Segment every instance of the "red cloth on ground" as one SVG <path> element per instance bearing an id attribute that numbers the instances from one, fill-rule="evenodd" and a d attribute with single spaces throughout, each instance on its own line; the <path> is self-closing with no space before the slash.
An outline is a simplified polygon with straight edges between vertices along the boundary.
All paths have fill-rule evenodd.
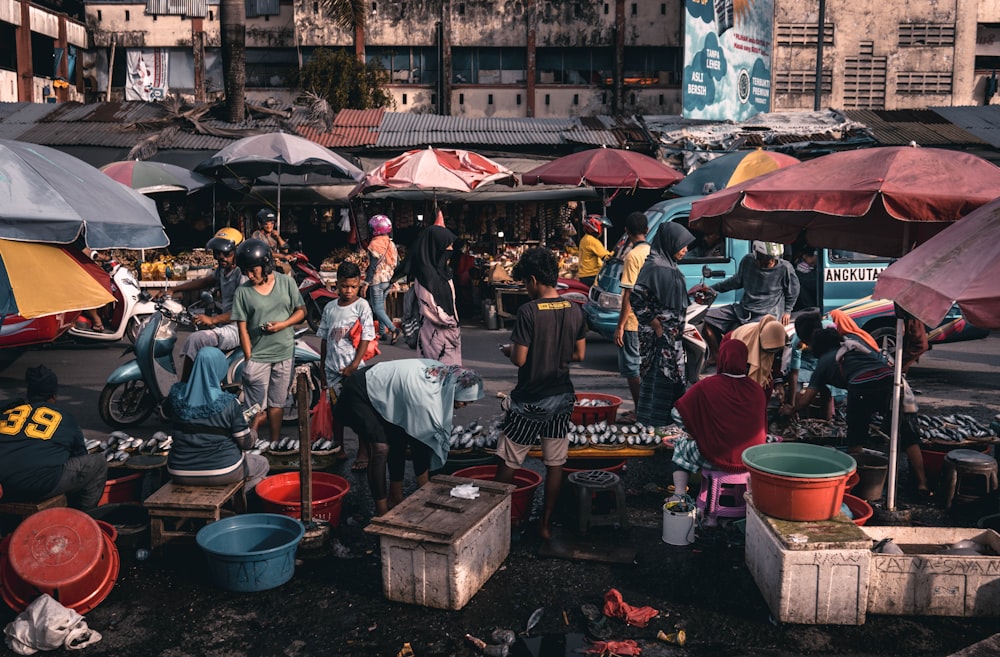
<path id="1" fill-rule="evenodd" d="M 766 443 L 766 399 L 763 389 L 746 375 L 748 349 L 740 340 L 725 340 L 720 346 L 717 362 L 717 374 L 699 381 L 674 403 L 683 420 L 688 433 L 695 441 L 702 456 L 716 468 L 728 472 L 746 472 L 741 456 L 746 447 Z"/>
<path id="2" fill-rule="evenodd" d="M 586 654 L 596 654 L 602 657 L 607 657 L 618 656 L 622 657 L 631 656 L 636 656 L 641 654 L 641 650 L 636 641 L 630 639 L 621 641 L 598 641 L 594 642 L 586 650 Z"/>
<path id="3" fill-rule="evenodd" d="M 605 595 L 605 601 L 603 612 L 606 616 L 619 619 L 630 625 L 638 627 L 645 627 L 651 619 L 659 614 L 658 610 L 649 606 L 643 607 L 634 607 L 624 602 L 619 591 L 611 588 Z"/>
<path id="4" fill-rule="evenodd" d="M 879 345 L 870 334 L 859 327 L 853 319 L 848 316 L 841 310 L 834 310 L 829 313 L 830 318 L 834 323 L 838 331 L 842 336 L 847 335 L 854 335 L 860 339 L 876 352 L 880 351 Z"/>

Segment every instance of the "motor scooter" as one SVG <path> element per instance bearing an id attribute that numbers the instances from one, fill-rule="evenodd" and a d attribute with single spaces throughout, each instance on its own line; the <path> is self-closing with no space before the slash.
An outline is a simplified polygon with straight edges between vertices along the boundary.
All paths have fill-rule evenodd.
<path id="1" fill-rule="evenodd" d="M 169 420 L 169 412 L 162 404 L 168 396 L 171 386 L 179 380 L 174 358 L 178 328 L 183 326 L 198 330 L 191 311 L 169 297 L 155 301 L 156 310 L 141 326 L 134 345 L 127 348 L 124 353 L 134 353 L 135 357 L 117 368 L 110 374 L 99 398 L 99 412 L 103 421 L 111 427 L 122 429 L 140 424 L 156 411 L 162 420 Z M 307 329 L 296 330 L 294 357 L 295 366 L 308 364 L 313 387 L 310 409 L 319 399 L 320 391 L 319 368 L 321 364 L 320 354 L 299 338 Z M 224 388 L 240 395 L 244 357 L 241 349 L 237 348 L 226 353 L 228 364 Z M 298 407 L 295 397 L 290 393 L 286 402 L 284 420 L 289 423 L 298 422 Z M 211 301 L 211 296 L 204 292 L 202 302 Z"/>
<path id="2" fill-rule="evenodd" d="M 561 298 L 568 300 L 581 306 L 588 302 L 590 287 L 576 279 L 562 278 L 558 278 L 556 287 L 557 293 Z"/>
<path id="3" fill-rule="evenodd" d="M 74 338 L 88 341 L 105 342 L 113 342 L 126 338 L 134 344 L 140 326 L 145 319 L 156 311 L 156 307 L 149 293 L 141 288 L 130 270 L 117 261 L 112 260 L 101 264 L 111 277 L 111 287 L 115 302 L 109 307 L 98 309 L 106 328 L 105 332 L 95 331 L 88 318 L 81 314 L 66 333 Z"/>
<path id="4" fill-rule="evenodd" d="M 700 379 L 708 351 L 707 342 L 701 331 L 705 317 L 717 295 L 715 291 L 701 283 L 688 291 L 693 302 L 688 304 L 682 338 L 683 346 L 686 356 L 685 377 L 689 386 L 697 383 Z"/>
<path id="5" fill-rule="evenodd" d="M 291 253 L 289 263 L 293 276 L 306 303 L 306 320 L 313 333 L 317 330 L 326 304 L 338 296 L 326 286 L 318 270 L 310 262 L 307 256 L 299 250 Z"/>

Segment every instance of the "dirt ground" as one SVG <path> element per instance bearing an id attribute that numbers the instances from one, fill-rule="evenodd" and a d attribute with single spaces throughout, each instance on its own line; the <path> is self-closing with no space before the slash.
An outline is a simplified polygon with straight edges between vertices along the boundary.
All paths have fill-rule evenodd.
<path id="1" fill-rule="evenodd" d="M 943 657 L 992 635 L 1000 629 L 997 620 L 936 617 L 869 616 L 863 626 L 791 625 L 773 619 L 745 564 L 743 535 L 734 527 L 699 529 L 694 544 L 676 548 L 661 541 L 663 486 L 671 480 L 668 454 L 630 461 L 623 472 L 631 526 L 627 532 L 613 527 L 592 529 L 593 545 L 635 548 L 635 559 L 624 564 L 540 557 L 541 544 L 531 524 L 514 534 L 508 559 L 461 611 L 438 610 L 387 601 L 383 594 L 378 537 L 363 532 L 373 509 L 365 480 L 349 470 L 350 458 L 328 468 L 351 482 L 340 524 L 332 533 L 332 545 L 320 554 L 302 559 L 291 582 L 273 590 L 239 595 L 211 587 L 205 557 L 194 546 L 170 545 L 158 556 L 137 562 L 133 548 L 139 543 L 122 543 L 122 567 L 116 585 L 106 600 L 87 615 L 88 624 L 103 635 L 102 641 L 82 652 L 92 656 L 232 657 L 397 656 L 408 642 L 415 657 L 464 657 L 479 654 L 464 637 L 466 633 L 486 638 L 495 627 L 523 631 L 533 611 L 543 607 L 540 623 L 511 649 L 511 655 L 553 657 L 579 654 L 588 625 L 579 608 L 586 603 L 600 606 L 609 589 L 617 589 L 628 604 L 653 607 L 661 612 L 644 629 L 608 619 L 614 639 L 635 639 L 645 657 L 663 655 L 788 657 L 806 655 Z M 900 484 L 901 505 L 913 511 L 913 524 L 974 526 L 977 518 L 998 509 L 995 497 L 951 515 L 933 506 L 917 504 L 905 478 Z M 963 411 L 988 421 L 996 411 L 967 395 L 961 405 L 937 398 L 924 406 L 927 412 Z M 571 537 L 575 519 L 569 505 L 560 505 L 558 534 Z M 682 647 L 655 640 L 657 630 L 670 631 L 684 629 L 688 642 Z M 457 421 L 492 414 L 495 399 L 484 409 L 474 409 Z M 494 334 L 482 338 L 484 353 L 496 351 Z M 931 390 L 936 384 L 930 374 L 913 385 Z M 0 622 L 9 623 L 15 613 L 3 609 Z M 537 494 L 533 515 L 537 516 L 542 496 Z"/>

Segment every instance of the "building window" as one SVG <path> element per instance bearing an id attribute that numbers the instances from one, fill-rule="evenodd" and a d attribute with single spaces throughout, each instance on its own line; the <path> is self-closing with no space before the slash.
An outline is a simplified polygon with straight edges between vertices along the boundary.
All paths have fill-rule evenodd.
<path id="1" fill-rule="evenodd" d="M 603 6 L 603 11 L 604 15 L 608 15 L 609 13 L 609 4 L 605 3 Z"/>
<path id="2" fill-rule="evenodd" d="M 319 3 L 314 1 L 313 6 L 313 13 L 318 15 L 319 11 Z"/>
<path id="3" fill-rule="evenodd" d="M 481 84 L 485 85 L 508 84 L 524 84 L 526 80 L 526 50 L 522 48 L 503 47 L 499 48 L 481 48 L 455 47 L 452 51 L 453 82 L 457 84 Z"/>
<path id="4" fill-rule="evenodd" d="M 214 21 L 214 11 L 210 10 L 208 13 L 209 22 Z"/>
<path id="5" fill-rule="evenodd" d="M 907 47 L 955 46 L 955 26 L 951 24 L 915 24 L 900 24 L 898 30 L 899 47 Z"/>
<path id="6" fill-rule="evenodd" d="M 130 19 L 130 10 L 125 10 L 125 21 L 129 21 Z"/>
<path id="7" fill-rule="evenodd" d="M 536 59 L 537 66 L 536 81 L 541 84 L 559 84 L 580 85 L 611 84 L 613 65 L 613 52 L 611 48 L 537 48 Z"/>
<path id="8" fill-rule="evenodd" d="M 659 86 L 679 84 L 681 76 L 680 72 L 683 65 L 683 50 L 679 47 L 626 47 L 624 54 L 624 84 L 632 86 Z"/>
<path id="9" fill-rule="evenodd" d="M 246 48 L 246 86 L 268 88 L 289 86 L 291 80 L 298 69 L 298 54 L 295 48 Z"/>
<path id="10" fill-rule="evenodd" d="M 582 10 L 581 3 L 577 2 L 575 3 L 574 4 L 574 16 L 577 17 L 581 17 L 582 15 Z"/>
<path id="11" fill-rule="evenodd" d="M 207 14 L 207 0 L 145 0 L 145 13 L 149 15 L 170 15 L 186 17 L 205 17 Z M 259 0 L 253 0 L 255 3 Z"/>
<path id="12" fill-rule="evenodd" d="M 885 109 L 885 97 L 887 57 L 875 57 L 868 55 L 845 58 L 844 83 L 844 109 Z M 866 44 L 862 43 L 862 52 Z"/>
<path id="13" fill-rule="evenodd" d="M 661 3 L 660 8 L 661 15 L 666 15 L 666 5 L 665 3 Z"/>
<path id="14" fill-rule="evenodd" d="M 603 105 L 607 105 L 607 101 L 608 97 L 607 92 L 603 92 L 602 95 L 602 101 L 601 101 Z"/>
<path id="15" fill-rule="evenodd" d="M 371 46 L 366 48 L 366 62 L 371 63 L 376 62 L 385 70 L 389 80 L 393 84 L 419 84 L 432 85 L 437 83 L 439 76 L 435 47 L 387 46 Z"/>
<path id="16" fill-rule="evenodd" d="M 431 97 L 431 103 L 432 105 L 436 105 L 437 101 L 436 98 L 436 94 L 432 94 Z"/>
<path id="17" fill-rule="evenodd" d="M 896 93 L 911 95 L 950 95 L 952 91 L 952 74 L 948 72 L 912 72 L 898 72 Z"/>
<path id="18" fill-rule="evenodd" d="M 465 4 L 461 2 L 458 6 L 458 14 L 460 15 L 464 15 L 465 13 Z"/>
<path id="19" fill-rule="evenodd" d="M 815 95 L 815 70 L 775 70 L 774 75 L 774 95 Z M 824 70 L 821 75 L 821 82 L 822 88 L 821 93 L 828 94 L 832 93 L 832 71 Z"/>
<path id="20" fill-rule="evenodd" d="M 516 94 L 516 105 L 520 106 L 522 103 L 522 97 L 520 93 L 518 94 Z"/>
<path id="21" fill-rule="evenodd" d="M 551 105 L 550 104 L 550 94 L 545 94 L 544 99 L 544 104 L 547 106 Z"/>
<path id="22" fill-rule="evenodd" d="M 637 4 L 632 2 L 631 7 L 631 15 L 636 17 L 637 13 Z"/>
<path id="23" fill-rule="evenodd" d="M 464 93 L 460 93 L 459 96 L 459 103 L 460 105 L 464 105 Z"/>
<path id="24" fill-rule="evenodd" d="M 818 25 L 814 24 L 779 23 L 776 32 L 776 41 L 778 46 L 790 47 L 795 46 L 808 46 L 815 47 L 817 43 Z M 824 46 L 833 46 L 834 28 L 833 23 L 824 23 Z"/>
<path id="25" fill-rule="evenodd" d="M 635 93 L 631 93 L 630 96 L 630 104 L 634 106 L 636 102 L 637 97 Z"/>
<path id="26" fill-rule="evenodd" d="M 664 106 L 665 98 L 663 94 L 659 94 L 658 99 L 658 104 L 662 106 L 663 104 Z"/>
<path id="27" fill-rule="evenodd" d="M 101 22 L 102 20 L 102 10 L 98 9 L 97 12 L 97 18 L 98 22 Z"/>
<path id="28" fill-rule="evenodd" d="M 579 94 L 573 94 L 572 104 L 575 105 L 573 106 L 579 105 Z"/>
<path id="29" fill-rule="evenodd" d="M 488 105 L 493 105 L 494 103 L 494 98 L 493 94 L 488 94 L 487 99 L 488 97 Z"/>
<path id="30" fill-rule="evenodd" d="M 404 93 L 402 95 L 402 104 L 405 105 L 407 104 L 407 95 L 408 94 Z"/>

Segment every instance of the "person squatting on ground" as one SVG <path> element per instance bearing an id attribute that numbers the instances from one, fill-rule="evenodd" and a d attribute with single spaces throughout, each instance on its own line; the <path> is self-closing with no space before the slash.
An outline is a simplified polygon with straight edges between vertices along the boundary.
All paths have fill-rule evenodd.
<path id="1" fill-rule="evenodd" d="M 454 409 L 483 398 L 482 376 L 472 370 L 427 359 L 405 359 L 376 364 L 362 369 L 344 379 L 340 397 L 334 409 L 334 419 L 367 437 L 371 454 L 367 472 L 369 485 L 375 502 L 375 515 L 380 516 L 402 501 L 406 454 L 409 447 L 416 482 L 421 486 L 427 483 L 429 471 L 441 469 L 447 461 Z M 389 474 L 387 487 L 386 474 L 387 465 Z"/>
<path id="2" fill-rule="evenodd" d="M 375 337 L 373 314 L 368 302 L 358 296 L 361 285 L 361 272 L 353 262 L 344 261 L 337 268 L 337 301 L 326 304 L 316 334 L 321 340 L 321 357 L 323 364 L 320 375 L 324 395 L 329 393 L 334 404 L 338 403 L 343 379 L 352 375 L 365 364 L 363 359 L 369 344 Z M 366 471 L 370 460 L 366 435 L 358 434 L 358 452 L 352 471 Z M 333 427 L 333 440 L 338 445 L 343 446 L 343 425 L 334 420 Z M 352 333 L 360 327 L 360 340 L 355 347 Z"/>
<path id="3" fill-rule="evenodd" d="M 753 240 L 750 253 L 741 260 L 734 276 L 710 286 L 714 291 L 722 293 L 739 289 L 744 291 L 740 301 L 729 305 L 711 308 L 705 317 L 704 332 L 710 351 L 709 365 L 713 362 L 722 336 L 738 326 L 758 320 L 765 315 L 771 315 L 779 319 L 782 325 L 787 325 L 799 294 L 800 284 L 794 268 L 788 261 L 782 259 L 783 247 L 778 243 Z"/>
<path id="4" fill-rule="evenodd" d="M 398 263 L 398 250 L 390 235 L 393 229 L 390 219 L 385 214 L 377 214 L 369 219 L 368 224 L 372 236 L 367 247 L 369 265 L 365 273 L 364 290 L 359 294 L 364 297 L 367 292 L 374 318 L 379 322 L 379 339 L 388 340 L 389 344 L 395 344 L 402 332 L 396 327 L 386 311 L 386 299 L 393 275 Z"/>
<path id="5" fill-rule="evenodd" d="M 26 370 L 26 398 L 9 401 L 0 412 L 0 480 L 4 501 L 40 501 L 65 493 L 70 507 L 86 512 L 96 508 L 105 488 L 107 476 L 107 463 L 102 453 L 88 454 L 82 430 L 73 416 L 63 407 L 55 403 L 58 387 L 57 375 L 43 364 Z"/>
<path id="6" fill-rule="evenodd" d="M 650 253 L 637 278 L 630 296 L 631 307 L 637 317 L 641 358 L 639 402 L 636 415 L 637 421 L 649 426 L 663 426 L 671 423 L 671 413 L 674 401 L 684 392 L 686 359 L 682 340 L 686 311 L 689 301 L 685 279 L 676 264 L 685 256 L 688 246 L 696 239 L 686 228 L 673 222 L 666 222 L 658 231 L 651 244 Z"/>
<path id="7" fill-rule="evenodd" d="M 439 360 L 450 365 L 461 365 L 462 359 L 461 342 L 461 329 L 457 312 L 450 260 L 456 235 L 442 226 L 433 225 L 423 230 L 408 251 L 407 255 L 394 274 L 393 281 L 405 277 L 415 280 L 414 291 L 418 301 L 422 318 L 417 345 L 418 354 L 424 358 Z"/>
<path id="8" fill-rule="evenodd" d="M 498 465 L 495 481 L 513 484 L 516 471 L 524 462 L 531 448 L 541 442 L 542 458 L 546 471 L 543 510 L 539 525 L 539 535 L 546 540 L 551 537 L 551 521 L 562 482 L 562 470 L 567 457 L 568 441 L 566 437 L 576 397 L 569 370 L 570 362 L 581 362 L 585 355 L 587 325 L 579 306 L 559 297 L 557 291 L 558 263 L 554 255 L 543 246 L 526 250 L 513 269 L 512 277 L 524 283 L 530 300 L 519 307 L 511 337 L 512 344 L 502 346 L 502 352 L 518 368 L 518 381 L 510 396 L 510 404 L 503 421 L 496 454 L 503 462 Z"/>
<path id="9" fill-rule="evenodd" d="M 294 351 L 294 326 L 305 319 L 305 303 L 294 280 L 289 276 L 274 271 L 275 263 L 269 247 L 259 240 L 247 240 L 237 247 L 236 263 L 249 280 L 235 292 L 231 316 L 238 326 L 241 346 L 245 360 L 242 381 L 245 409 L 257 404 L 266 409 L 250 422 L 255 431 L 266 421 L 269 425 L 271 441 L 280 440 L 281 424 L 291 382 Z"/>
<path id="10" fill-rule="evenodd" d="M 225 377 L 229 366 L 226 357 L 218 348 L 206 347 L 199 351 L 189 381 L 175 383 L 171 388 L 168 401 L 173 417 L 173 446 L 167 458 L 167 469 L 174 483 L 197 486 L 215 486 L 244 481 L 246 490 L 252 490 L 268 474 L 269 462 L 263 455 L 246 453 L 255 443 L 257 435 L 249 426 L 237 397 L 221 389 L 221 382 Z"/>
<path id="11" fill-rule="evenodd" d="M 746 345 L 738 340 L 725 340 L 720 347 L 717 373 L 700 381 L 690 388 L 675 404 L 689 437 L 677 439 L 672 457 L 674 490 L 680 495 L 687 489 L 690 473 L 696 473 L 705 467 L 732 473 L 747 472 L 741 457 L 745 448 L 765 443 L 767 423 L 763 388 L 747 376 L 748 352 Z"/>
<path id="12" fill-rule="evenodd" d="M 826 327 L 836 328 L 835 324 L 827 319 L 823 319 L 819 311 L 801 313 L 794 321 L 795 331 L 791 337 L 784 402 L 794 405 L 802 391 L 809 383 L 817 362 L 816 358 L 808 344 L 808 340 L 814 331 Z M 802 409 L 800 416 L 829 420 L 833 418 L 836 404 L 844 405 L 848 391 L 832 386 L 818 390 L 817 403 Z"/>
<path id="13" fill-rule="evenodd" d="M 606 248 L 601 240 L 603 231 L 602 216 L 593 214 L 583 220 L 582 225 L 585 233 L 580 241 L 579 252 L 579 258 L 578 279 L 587 286 L 592 286 L 598 274 L 605 259 L 613 254 Z"/>
<path id="14" fill-rule="evenodd" d="M 795 403 L 782 405 L 780 412 L 784 415 L 794 415 L 811 404 L 816 396 L 818 388 L 832 385 L 848 390 L 846 415 L 848 452 L 858 458 L 863 452 L 864 444 L 869 436 L 869 427 L 873 414 L 880 413 L 888 419 L 893 389 L 893 369 L 878 352 L 872 351 L 867 345 L 852 337 L 844 337 L 834 328 L 823 328 L 814 332 L 809 340 L 809 347 L 818 360 L 808 388 L 800 395 Z M 912 422 L 901 416 L 900 439 L 916 479 L 916 489 L 921 496 L 928 498 L 934 495 L 928 488 L 918 434 Z"/>
<path id="15" fill-rule="evenodd" d="M 190 334 L 181 349 L 182 362 L 181 381 L 187 381 L 197 354 L 203 347 L 213 346 L 227 353 L 240 345 L 238 328 L 231 316 L 234 296 L 237 288 L 248 280 L 236 264 L 235 255 L 237 246 L 243 242 L 243 235 L 233 227 L 220 228 L 205 246 L 213 255 L 217 263 L 216 269 L 209 275 L 173 287 L 171 293 L 212 289 L 219 289 L 221 312 L 215 315 L 197 314 L 193 316 L 194 323 L 202 329 Z"/>
<path id="16" fill-rule="evenodd" d="M 618 356 L 619 370 L 622 377 L 626 378 L 634 405 L 634 410 L 638 408 L 640 392 L 640 375 L 641 357 L 639 349 L 638 321 L 631 307 L 631 292 L 637 278 L 650 251 L 650 245 L 646 242 L 647 226 L 647 218 L 643 212 L 632 212 L 626 217 L 625 228 L 628 240 L 622 255 L 623 265 L 620 279 L 621 291 L 621 308 L 613 339 L 619 348 Z M 637 411 L 633 410 L 631 415 L 622 414 L 622 421 L 635 421 Z"/>

